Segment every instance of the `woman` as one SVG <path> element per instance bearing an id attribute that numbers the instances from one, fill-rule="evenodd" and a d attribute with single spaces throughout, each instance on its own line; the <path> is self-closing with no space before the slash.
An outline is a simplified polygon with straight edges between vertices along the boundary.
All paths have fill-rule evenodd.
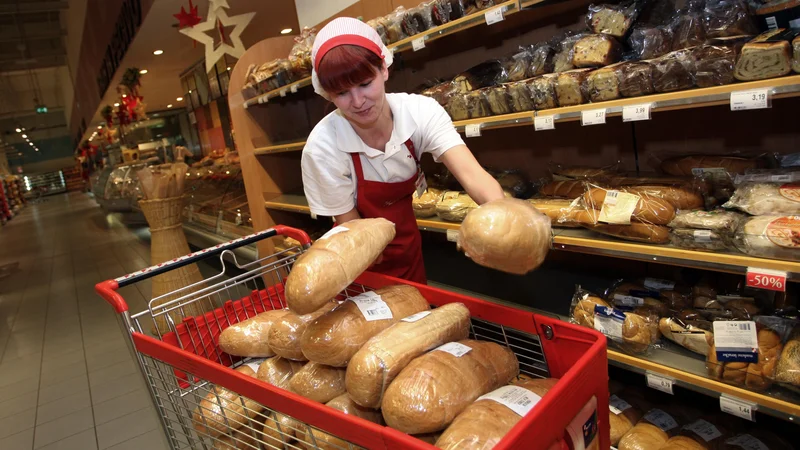
<path id="1" fill-rule="evenodd" d="M 421 283 L 426 282 L 421 245 L 421 238 L 412 207 L 412 194 L 418 189 L 422 192 L 427 187 L 419 163 L 422 153 L 430 153 L 436 161 L 444 163 L 475 201 L 480 204 L 504 197 L 501 187 L 478 163 L 464 143 L 444 109 L 434 100 L 420 95 L 386 94 L 385 85 L 393 58 L 375 31 L 363 22 L 352 18 L 339 18 L 330 22 L 318 33 L 312 49 L 312 80 L 315 92 L 334 103 L 337 109 L 319 122 L 310 134 L 302 155 L 302 168 L 304 188 L 312 214 L 332 217 L 341 225 L 353 219 L 383 217 L 396 224 L 396 237 L 385 250 L 382 259 L 370 270 Z"/>

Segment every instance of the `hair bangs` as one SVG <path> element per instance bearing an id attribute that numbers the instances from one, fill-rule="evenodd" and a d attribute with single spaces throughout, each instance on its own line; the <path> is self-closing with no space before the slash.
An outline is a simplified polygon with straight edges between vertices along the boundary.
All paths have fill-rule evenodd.
<path id="1" fill-rule="evenodd" d="M 330 94 L 342 92 L 376 77 L 384 60 L 370 50 L 354 45 L 341 45 L 328 51 L 320 62 L 317 72 L 321 87 Z"/>

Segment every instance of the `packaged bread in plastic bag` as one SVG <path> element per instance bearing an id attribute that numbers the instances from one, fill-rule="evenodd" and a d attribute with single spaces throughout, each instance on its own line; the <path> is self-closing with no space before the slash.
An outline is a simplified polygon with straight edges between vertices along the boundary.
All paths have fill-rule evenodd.
<path id="1" fill-rule="evenodd" d="M 688 423 L 681 427 L 678 435 L 670 438 L 661 449 L 666 450 L 677 450 L 707 448 L 717 448 L 727 439 L 731 436 L 728 428 L 724 422 L 715 416 L 710 415 Z"/>
<path id="2" fill-rule="evenodd" d="M 735 208 L 752 215 L 800 215 L 800 183 L 745 183 L 738 186 L 729 201 L 722 206 L 726 208 Z"/>
<path id="3" fill-rule="evenodd" d="M 757 158 L 748 158 L 737 156 L 688 155 L 681 155 L 663 159 L 659 164 L 660 168 L 664 173 L 675 176 L 690 176 L 701 177 L 708 174 L 714 182 L 732 184 L 733 177 L 737 174 L 742 174 L 749 170 L 760 167 L 762 164 L 761 160 Z"/>
<path id="4" fill-rule="evenodd" d="M 467 120 L 470 116 L 467 100 L 467 94 L 463 93 L 457 93 L 451 96 L 445 108 L 453 121 Z"/>
<path id="5" fill-rule="evenodd" d="M 624 392 L 618 394 L 614 394 L 609 397 L 609 415 L 610 435 L 611 445 L 616 447 L 619 443 L 620 439 L 642 418 L 642 411 L 638 408 L 626 400 Z"/>
<path id="6" fill-rule="evenodd" d="M 531 57 L 527 72 L 527 77 L 534 77 L 546 74 L 552 73 L 554 68 L 554 63 L 555 49 L 548 43 L 539 43 L 531 48 L 530 53 Z"/>
<path id="7" fill-rule="evenodd" d="M 765 215 L 752 217 L 745 220 L 734 235 L 734 243 L 739 250 L 751 256 L 796 261 L 800 261 L 800 216 Z"/>
<path id="8" fill-rule="evenodd" d="M 610 4 L 590 5 L 586 20 L 587 25 L 590 30 L 595 33 L 609 35 L 618 38 L 623 38 L 636 20 L 639 13 L 639 7 L 637 2 L 631 0 L 620 4 Z"/>
<path id="9" fill-rule="evenodd" d="M 505 198 L 486 203 L 468 213 L 459 230 L 457 245 L 471 259 L 478 264 L 501 271 L 517 274 L 525 274 L 538 267 L 544 260 L 551 245 L 552 237 L 550 219 L 526 201 L 509 198 Z"/>
<path id="10" fill-rule="evenodd" d="M 743 0 L 705 0 L 703 12 L 703 19 L 707 38 L 749 35 L 757 34 L 758 30 L 748 6 Z"/>
<path id="11" fill-rule="evenodd" d="M 479 206 L 467 193 L 452 191 L 443 192 L 441 199 L 436 206 L 436 214 L 443 220 L 454 222 L 462 222 L 469 211 Z"/>
<path id="12" fill-rule="evenodd" d="M 497 115 L 507 114 L 512 112 L 509 93 L 507 85 L 499 85 L 483 89 L 487 103 L 492 114 Z"/>
<path id="13" fill-rule="evenodd" d="M 418 196 L 416 190 L 412 196 L 412 205 L 416 217 L 421 218 L 426 218 L 436 216 L 436 205 L 442 197 L 443 191 L 435 188 L 429 188 L 420 196 Z"/>
<path id="14" fill-rule="evenodd" d="M 434 98 L 441 106 L 446 106 L 452 97 L 458 94 L 458 91 L 455 85 L 452 81 L 446 81 L 425 89 L 419 94 Z"/>
<path id="15" fill-rule="evenodd" d="M 597 224 L 597 215 L 595 211 L 590 211 L 581 205 L 577 204 L 574 200 L 555 198 L 532 198 L 527 200 L 538 210 L 550 218 L 552 227 L 578 227 L 585 224 Z"/>
<path id="16" fill-rule="evenodd" d="M 792 69 L 792 47 L 790 43 L 797 34 L 796 30 L 779 28 L 760 34 L 743 46 L 735 64 L 734 77 L 739 81 L 753 81 L 783 76 L 789 74 Z"/>
<path id="17" fill-rule="evenodd" d="M 679 50 L 702 44 L 706 39 L 706 32 L 703 17 L 703 8 L 706 0 L 688 0 L 684 6 L 673 19 L 670 25 L 672 32 L 672 50 Z"/>
<path id="18" fill-rule="evenodd" d="M 660 449 L 673 436 L 677 434 L 682 424 L 685 423 L 685 418 L 677 412 L 665 405 L 649 410 L 641 419 L 620 441 L 618 446 L 618 450 L 629 450 Z"/>
<path id="19" fill-rule="evenodd" d="M 525 380 L 514 384 L 501 387 L 480 397 L 459 414 L 436 442 L 435 447 L 446 450 L 453 450 L 470 448 L 475 449 L 487 449 L 492 447 L 498 442 L 527 414 L 536 407 L 538 403 L 559 381 L 555 378 Z M 512 402 L 508 399 L 513 397 L 520 400 Z"/>
<path id="20" fill-rule="evenodd" d="M 690 229 L 672 228 L 670 236 L 670 244 L 676 247 L 695 250 L 710 251 L 722 251 L 735 249 L 730 237 L 715 231 L 708 230 Z"/>
<path id="21" fill-rule="evenodd" d="M 653 68 L 653 85 L 656 92 L 663 93 L 689 89 L 695 86 L 694 78 L 695 64 L 693 53 L 691 49 L 684 49 L 671 52 L 663 56 L 650 61 Z"/>
<path id="22" fill-rule="evenodd" d="M 531 80 L 528 84 L 531 93 L 531 97 L 534 104 L 534 109 L 539 110 L 551 109 L 558 106 L 556 101 L 555 86 L 555 79 L 558 75 L 550 74 L 537 77 Z"/>
<path id="23" fill-rule="evenodd" d="M 614 38 L 610 36 L 601 34 L 592 34 L 581 37 L 574 45 L 573 50 L 573 64 L 576 68 L 599 67 L 606 66 L 619 61 L 621 57 L 621 47 L 618 41 Z"/>
<path id="24" fill-rule="evenodd" d="M 639 60 L 647 60 L 659 57 L 672 51 L 672 36 L 670 27 L 663 25 L 657 26 L 639 26 L 635 27 L 628 38 L 628 44 L 632 59 Z"/>
<path id="25" fill-rule="evenodd" d="M 668 227 L 644 223 L 633 222 L 626 225 L 599 223 L 592 225 L 585 225 L 586 228 L 598 233 L 621 239 L 652 244 L 665 244 L 669 242 L 670 238 L 670 231 Z"/>
<path id="26" fill-rule="evenodd" d="M 663 337 L 695 353 L 705 356 L 708 354 L 709 346 L 709 340 L 713 334 L 712 324 L 698 315 L 689 319 L 680 317 L 684 314 L 677 314 L 670 317 L 664 317 L 659 320 L 659 329 Z"/>
<path id="27" fill-rule="evenodd" d="M 290 312 L 284 309 L 280 309 L 262 312 L 253 317 L 243 320 L 224 329 L 219 335 L 218 344 L 221 350 L 231 355 L 250 357 L 268 357 L 275 356 L 275 352 L 268 345 L 268 337 L 269 331 L 274 323 Z"/>
<path id="28" fill-rule="evenodd" d="M 659 185 L 653 184 L 645 184 L 637 186 L 630 186 L 625 188 L 626 192 L 637 194 L 645 194 L 663 199 L 672 205 L 677 210 L 692 210 L 704 207 L 705 203 L 704 197 L 698 187 L 686 183 L 676 184 Z"/>
<path id="29" fill-rule="evenodd" d="M 529 77 L 527 74 L 530 66 L 532 57 L 530 47 L 522 47 L 514 54 L 505 61 L 505 68 L 508 75 L 508 81 L 520 81 Z"/>
<path id="30" fill-rule="evenodd" d="M 651 310 L 660 317 L 668 315 L 668 306 L 666 301 L 662 300 L 661 290 L 649 287 L 640 281 L 634 281 L 618 280 L 612 287 L 608 289 L 606 295 L 607 301 L 615 307 L 628 311 L 644 306 Z M 647 278 L 645 282 L 651 281 L 656 279 Z M 669 294 L 665 293 L 665 297 Z"/>
<path id="31" fill-rule="evenodd" d="M 295 361 L 306 361 L 307 359 L 303 354 L 301 348 L 301 338 L 310 323 L 316 319 L 337 306 L 337 302 L 329 301 L 323 304 L 323 306 L 308 314 L 300 315 L 290 311 L 276 320 L 270 328 L 268 335 L 268 344 L 274 353 L 284 358 Z"/>
<path id="32" fill-rule="evenodd" d="M 317 448 L 323 450 L 337 450 L 347 448 L 351 445 L 346 441 L 335 436 L 324 432 L 316 428 L 306 427 L 300 427 L 296 435 L 299 442 L 308 444 L 313 448 Z M 347 415 L 355 416 L 377 424 L 383 424 L 383 419 L 379 410 L 362 407 L 357 404 L 345 393 L 326 403 L 326 406 L 337 410 Z M 306 432 L 310 429 L 310 437 Z"/>
<path id="33" fill-rule="evenodd" d="M 695 63 L 695 81 L 697 86 L 702 88 L 729 84 L 735 81 L 734 74 L 734 70 L 737 53 L 735 46 L 699 45 L 692 50 Z"/>
<path id="34" fill-rule="evenodd" d="M 602 102 L 617 99 L 621 97 L 620 88 L 620 83 L 616 69 L 623 63 L 619 63 L 597 69 L 589 73 L 586 77 L 582 86 L 584 96 L 592 102 Z"/>
<path id="35" fill-rule="evenodd" d="M 471 91 L 465 95 L 467 110 L 471 119 L 491 116 L 492 114 L 487 93 L 490 88 L 486 88 L 475 91 Z"/>
<path id="36" fill-rule="evenodd" d="M 207 385 L 211 388 L 203 399 L 199 401 L 198 405 L 193 411 L 192 418 L 194 427 L 199 433 L 213 437 L 217 437 L 241 427 L 257 416 L 264 409 L 263 405 L 220 386 Z M 245 364 L 233 370 L 254 378 L 257 374 L 250 366 Z"/>
<path id="37" fill-rule="evenodd" d="M 610 224 L 628 224 L 635 222 L 657 225 L 667 225 L 675 217 L 675 209 L 668 201 L 647 192 L 631 193 L 626 190 L 607 189 L 596 185 L 590 185 L 589 189 L 583 194 L 583 202 L 586 207 L 600 211 L 599 221 Z"/>
<path id="38" fill-rule="evenodd" d="M 619 92 L 624 97 L 636 97 L 653 94 L 654 90 L 652 76 L 653 69 L 651 64 L 647 62 L 629 62 L 620 64 L 616 69 L 619 86 Z"/>
<path id="39" fill-rule="evenodd" d="M 579 166 L 559 164 L 550 164 L 550 171 L 554 180 L 604 180 L 610 177 L 618 175 L 619 171 L 619 164 L 615 163 L 607 166 L 601 167 Z"/>
<path id="40" fill-rule="evenodd" d="M 775 372 L 775 381 L 795 387 L 800 387 L 800 325 L 793 328 L 780 355 Z"/>
<path id="41" fill-rule="evenodd" d="M 576 69 L 558 73 L 555 79 L 555 91 L 557 104 L 562 107 L 583 104 L 587 101 L 583 88 L 584 81 L 591 71 L 591 69 Z"/>
<path id="42" fill-rule="evenodd" d="M 574 69 L 573 60 L 573 50 L 576 42 L 586 34 L 584 33 L 576 33 L 568 32 L 562 37 L 560 37 L 554 41 L 553 45 L 556 51 L 556 52 L 553 58 L 553 72 L 558 73 Z"/>
<path id="43" fill-rule="evenodd" d="M 700 210 L 688 211 L 683 210 L 677 212 L 675 218 L 667 225 L 673 228 L 684 228 L 704 230 L 708 230 L 731 235 L 737 230 L 739 226 L 746 217 L 740 213 L 719 209 L 709 211 L 704 211 Z"/>
<path id="44" fill-rule="evenodd" d="M 489 60 L 472 67 L 456 76 L 453 80 L 459 91 L 466 93 L 478 89 L 504 83 L 508 81 L 508 75 L 502 62 L 498 60 Z"/>
<path id="45" fill-rule="evenodd" d="M 511 108 L 514 112 L 519 112 L 530 111 L 534 109 L 534 105 L 530 90 L 528 86 L 528 80 L 524 80 L 506 84 Z"/>
<path id="46" fill-rule="evenodd" d="M 403 30 L 406 35 L 411 36 L 424 32 L 433 27 L 433 15 L 432 4 L 428 2 L 424 2 L 415 7 L 408 9 L 401 24 Z"/>
<path id="47" fill-rule="evenodd" d="M 399 6 L 391 13 L 386 16 L 384 24 L 387 36 L 390 43 L 397 42 L 409 36 L 403 31 L 403 22 L 407 11 L 403 6 Z"/>

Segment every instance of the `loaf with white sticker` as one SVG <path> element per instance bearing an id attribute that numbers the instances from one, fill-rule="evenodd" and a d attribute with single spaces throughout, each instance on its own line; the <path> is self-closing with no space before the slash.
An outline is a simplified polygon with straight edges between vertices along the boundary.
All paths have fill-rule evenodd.
<path id="1" fill-rule="evenodd" d="M 414 360 L 406 366 L 389 386 L 382 400 L 382 413 L 388 426 L 409 434 L 427 433 L 445 429 L 465 408 L 480 396 L 509 383 L 519 372 L 519 365 L 515 355 L 507 348 L 492 342 L 469 340 L 463 340 L 446 344 Z"/>
<path id="2" fill-rule="evenodd" d="M 407 316 L 430 309 L 429 304 L 416 287 L 408 285 L 392 285 L 353 297 L 311 322 L 303 334 L 300 342 L 302 353 L 308 360 L 337 367 L 345 367 L 356 352 L 373 336 Z"/>
<path id="3" fill-rule="evenodd" d="M 675 217 L 675 209 L 668 201 L 650 194 L 647 192 L 643 191 L 633 194 L 639 197 L 634 206 L 629 219 L 638 222 L 657 225 L 666 225 Z M 599 188 L 592 188 L 585 192 L 583 198 L 585 206 L 601 211 L 605 208 L 609 208 L 619 203 L 612 204 L 609 195 L 616 200 L 617 195 L 612 194 L 616 191 Z M 602 214 L 600 220 L 604 220 Z"/>
<path id="4" fill-rule="evenodd" d="M 218 343 L 221 350 L 231 355 L 247 357 L 268 357 L 275 356 L 275 352 L 268 346 L 268 337 L 269 331 L 274 323 L 290 312 L 287 310 L 279 309 L 260 313 L 255 316 L 232 325 L 222 331 L 219 336 Z"/>
<path id="5" fill-rule="evenodd" d="M 466 339 L 469 333 L 470 319 L 469 311 L 462 303 L 450 303 L 437 308 L 410 316 L 384 330 L 371 338 L 351 359 L 346 372 L 346 384 L 348 393 L 357 404 L 371 408 L 379 408 L 385 391 L 398 374 L 414 359 L 428 351 L 449 342 Z"/>
<path id="6" fill-rule="evenodd" d="M 286 280 L 285 293 L 289 309 L 300 315 L 314 312 L 336 296 L 349 285 L 371 265 L 382 253 L 386 247 L 395 238 L 395 227 L 393 223 L 383 218 L 353 220 L 334 228 L 320 238 L 304 253 L 298 258 Z"/>
<path id="7" fill-rule="evenodd" d="M 309 314 L 301 315 L 290 312 L 279 319 L 271 328 L 268 335 L 268 344 L 273 351 L 279 356 L 296 361 L 307 361 L 301 350 L 301 338 L 307 327 L 314 320 L 336 307 L 338 303 L 333 301 L 329 301 L 321 306 L 319 309 Z"/>
<path id="8" fill-rule="evenodd" d="M 526 414 L 532 410 L 545 394 L 557 384 L 558 379 L 554 378 L 525 380 L 514 385 L 504 386 L 480 397 L 463 411 L 444 432 L 435 444 L 438 448 L 446 450 L 479 450 L 488 449 L 500 442 L 503 438 Z"/>

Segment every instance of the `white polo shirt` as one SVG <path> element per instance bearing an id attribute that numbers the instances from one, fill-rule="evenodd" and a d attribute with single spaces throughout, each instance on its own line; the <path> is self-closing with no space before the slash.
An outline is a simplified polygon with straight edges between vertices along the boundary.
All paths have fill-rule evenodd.
<path id="1" fill-rule="evenodd" d="M 356 204 L 356 177 L 351 153 L 359 153 L 365 180 L 396 183 L 407 180 L 416 175 L 416 164 L 404 144 L 410 138 L 415 148 L 418 160 L 425 153 L 431 153 L 436 161 L 448 150 L 464 143 L 444 108 L 431 98 L 414 94 L 396 93 L 387 95 L 387 100 L 393 114 L 394 126 L 391 137 L 384 151 L 368 147 L 361 139 L 347 120 L 338 110 L 329 114 L 314 127 L 303 150 L 301 163 L 304 189 L 312 214 L 331 216 L 343 214 L 353 209 Z"/>

